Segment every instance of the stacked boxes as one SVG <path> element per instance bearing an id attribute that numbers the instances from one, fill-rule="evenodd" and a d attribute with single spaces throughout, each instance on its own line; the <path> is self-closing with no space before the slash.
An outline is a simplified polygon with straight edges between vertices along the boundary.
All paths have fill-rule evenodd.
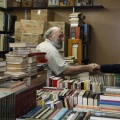
<path id="1" fill-rule="evenodd" d="M 54 21 L 54 13 L 51 11 L 47 9 L 40 9 L 38 10 L 31 10 L 31 20 L 35 20 L 44 21 Z"/>

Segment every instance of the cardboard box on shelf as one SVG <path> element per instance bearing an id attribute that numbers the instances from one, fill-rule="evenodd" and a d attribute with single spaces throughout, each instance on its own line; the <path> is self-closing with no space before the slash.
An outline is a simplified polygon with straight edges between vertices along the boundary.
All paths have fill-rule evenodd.
<path id="1" fill-rule="evenodd" d="M 52 10 L 44 9 L 39 9 L 37 10 L 31 10 L 31 20 L 45 21 L 54 21 L 54 12 L 50 11 Z"/>
<path id="2" fill-rule="evenodd" d="M 19 22 L 21 22 L 22 28 L 22 29 L 26 31 L 26 33 L 30 33 L 43 34 L 47 29 L 47 22 L 42 21 L 41 23 L 41 21 L 31 20 L 25 20 L 23 19 Z"/>
<path id="3" fill-rule="evenodd" d="M 19 22 L 20 21 L 15 22 L 15 42 L 21 42 L 21 39 L 22 33 L 27 33 L 36 34 L 40 35 L 38 34 L 44 34 L 44 33 L 47 29 L 47 22 L 43 22 L 32 20 L 22 20 Z M 38 44 L 40 42 L 39 40 Z"/>

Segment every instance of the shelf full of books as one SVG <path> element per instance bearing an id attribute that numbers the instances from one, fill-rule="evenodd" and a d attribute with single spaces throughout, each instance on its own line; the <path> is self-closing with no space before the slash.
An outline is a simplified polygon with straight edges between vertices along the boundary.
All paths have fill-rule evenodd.
<path id="1" fill-rule="evenodd" d="M 60 1 L 59 0 L 53 1 L 55 0 L 50 0 L 46 1 L 44 0 L 38 1 L 40 0 L 28 1 L 21 1 L 23 0 L 18 1 L 8 0 L 10 1 L 6 1 L 8 2 L 7 5 L 8 10 L 15 10 L 19 9 L 17 10 L 32 9 L 72 9 L 74 6 L 74 8 L 83 9 L 101 9 L 105 8 L 101 5 L 95 5 L 93 2 L 93 0 L 85 1 L 81 0 L 80 2 L 77 0 Z"/>

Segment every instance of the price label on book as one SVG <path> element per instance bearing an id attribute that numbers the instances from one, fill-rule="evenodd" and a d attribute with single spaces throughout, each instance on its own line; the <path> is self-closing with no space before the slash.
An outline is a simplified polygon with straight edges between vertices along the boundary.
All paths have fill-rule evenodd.
<path id="1" fill-rule="evenodd" d="M 27 77 L 26 80 L 26 86 L 29 86 L 30 85 L 31 77 Z"/>

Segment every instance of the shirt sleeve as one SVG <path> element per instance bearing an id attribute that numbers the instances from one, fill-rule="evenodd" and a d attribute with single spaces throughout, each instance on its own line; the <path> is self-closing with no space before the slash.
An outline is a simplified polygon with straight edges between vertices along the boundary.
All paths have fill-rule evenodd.
<path id="1" fill-rule="evenodd" d="M 111 65 L 101 65 L 100 70 L 101 72 L 106 73 L 120 73 L 120 64 L 113 64 Z"/>
<path id="2" fill-rule="evenodd" d="M 61 74 L 68 66 L 68 65 L 62 57 L 58 51 L 54 51 L 50 52 L 51 51 L 48 52 L 46 57 L 48 61 L 48 65 L 51 70 L 57 75 Z"/>

